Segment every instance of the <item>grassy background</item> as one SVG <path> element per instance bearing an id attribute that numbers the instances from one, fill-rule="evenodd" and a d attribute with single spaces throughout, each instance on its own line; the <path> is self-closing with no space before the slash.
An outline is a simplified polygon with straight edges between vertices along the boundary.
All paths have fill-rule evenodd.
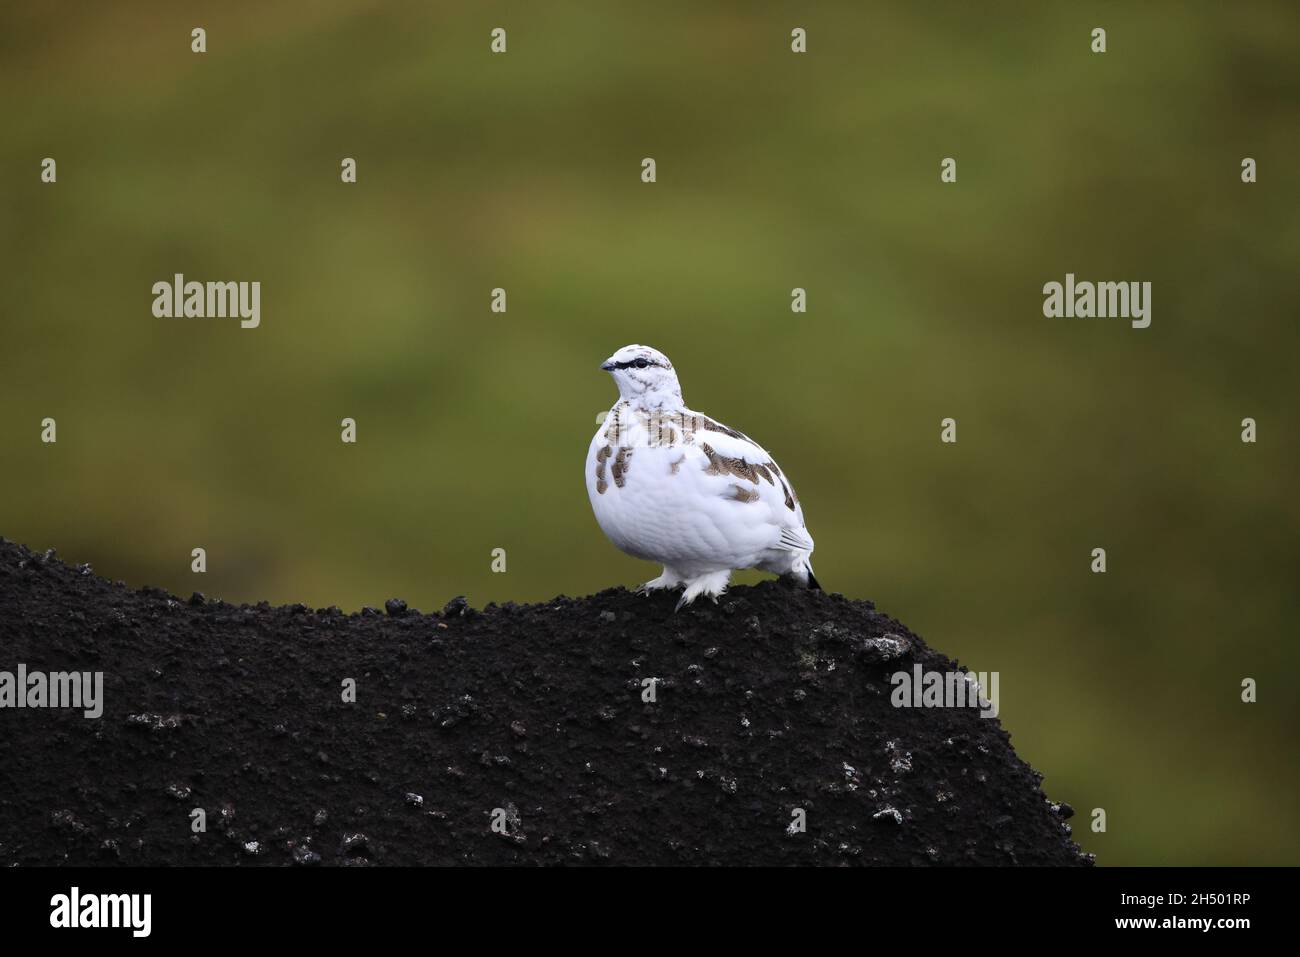
<path id="1" fill-rule="evenodd" d="M 216 3 L 8 4 L 0 15 L 0 87 L 5 90 L 0 235 L 6 293 L 0 329 L 0 533 L 130 582 L 225 598 L 360 607 L 398 594 L 426 611 L 463 592 L 476 604 L 584 593 L 657 573 L 610 547 L 592 521 L 581 472 L 588 439 L 615 392 L 596 364 L 625 342 L 652 343 L 674 358 L 691 405 L 759 438 L 795 480 L 817 543 L 817 574 L 829 588 L 872 600 L 975 670 L 1000 670 L 1003 720 L 1053 796 L 1074 803 L 1079 841 L 1107 864 L 1300 863 L 1296 623 L 1300 614 L 1296 425 L 1300 117 L 1295 4 L 781 4 L 777 3 Z M 1153 325 L 1043 318 L 1041 286 L 1070 270 L 1083 279 L 1152 281 Z M 261 280 L 263 324 L 153 318 L 151 284 L 178 272 L 197 280 Z M 509 53 L 488 54 L 492 27 L 509 29 Z M 1259 704 L 1239 703 L 1242 677 L 1260 681 Z M 808 29 L 810 53 L 789 52 L 791 27 Z M 1259 160 L 1259 184 L 1240 183 L 1241 157 Z M 339 183 L 341 157 L 358 159 L 359 183 Z M 1259 420 L 1258 445 L 1238 441 L 1243 416 Z M 792 287 L 808 288 L 809 313 L 790 314 Z M 343 416 L 359 421 L 358 445 L 338 441 Z M 942 417 L 958 419 L 958 444 L 938 442 Z M 641 157 L 657 158 L 659 183 L 639 182 Z M 1108 548 L 1109 573 L 1088 572 L 1094 546 Z M 958 159 L 958 184 L 939 183 L 942 157 Z M 209 53 L 190 53 L 189 31 L 206 26 Z M 43 417 L 58 419 L 58 444 L 38 441 Z M 1109 53 L 1093 55 L 1088 33 L 1107 27 Z M 194 546 L 209 550 L 208 574 L 188 570 Z M 1107 809 L 1107 833 L 1089 833 L 1090 808 Z M 58 184 L 39 183 L 44 156 L 58 160 Z M 488 311 L 494 286 L 508 289 L 509 312 Z M 494 547 L 508 550 L 508 573 L 490 572 Z"/>

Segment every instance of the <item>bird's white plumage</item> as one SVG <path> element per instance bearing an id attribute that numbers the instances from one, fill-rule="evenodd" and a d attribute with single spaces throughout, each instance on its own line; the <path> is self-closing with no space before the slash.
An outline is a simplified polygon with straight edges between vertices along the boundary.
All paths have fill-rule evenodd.
<path id="1" fill-rule="evenodd" d="M 684 585 L 683 604 L 700 594 L 719 595 L 734 569 L 757 568 L 815 584 L 809 559 L 815 545 L 805 526 L 802 508 L 788 479 L 762 447 L 741 433 L 685 406 L 673 367 L 663 354 L 643 346 L 627 346 L 617 352 L 601 367 L 612 373 L 621 393 L 590 443 L 585 470 L 588 493 L 597 522 L 613 543 L 628 554 L 663 564 L 664 574 L 643 586 L 646 590 Z"/>

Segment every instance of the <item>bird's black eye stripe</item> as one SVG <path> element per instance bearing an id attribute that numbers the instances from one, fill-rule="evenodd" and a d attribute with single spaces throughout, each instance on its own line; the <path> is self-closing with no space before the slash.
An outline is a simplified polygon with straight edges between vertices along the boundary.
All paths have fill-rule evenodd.
<path id="1" fill-rule="evenodd" d="M 638 357 L 637 359 L 619 362 L 613 364 L 613 369 L 641 368 L 645 368 L 649 366 L 659 366 L 659 363 L 647 359 L 643 357 Z"/>

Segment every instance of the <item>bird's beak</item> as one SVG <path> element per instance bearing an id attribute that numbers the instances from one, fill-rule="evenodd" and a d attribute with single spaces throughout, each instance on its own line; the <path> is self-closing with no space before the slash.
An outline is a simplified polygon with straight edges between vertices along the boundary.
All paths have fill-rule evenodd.
<path id="1" fill-rule="evenodd" d="M 599 368 L 603 371 L 611 372 L 615 368 L 615 364 L 613 360 L 609 359 L 604 362 Z"/>

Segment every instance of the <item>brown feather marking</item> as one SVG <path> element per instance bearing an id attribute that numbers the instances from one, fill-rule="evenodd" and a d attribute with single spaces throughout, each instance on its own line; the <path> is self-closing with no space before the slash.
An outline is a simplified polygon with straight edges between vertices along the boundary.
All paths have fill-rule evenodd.
<path id="1" fill-rule="evenodd" d="M 604 446 L 597 450 L 596 459 L 597 464 L 595 469 L 596 483 L 598 494 L 604 494 L 608 486 L 605 480 L 605 463 L 612 451 L 609 446 Z"/>
<path id="2" fill-rule="evenodd" d="M 754 467 L 757 473 L 767 481 L 769 485 L 774 485 L 772 474 L 767 464 L 756 464 Z"/>
<path id="3" fill-rule="evenodd" d="M 614 407 L 611 424 L 606 428 L 604 435 L 607 441 L 618 443 L 620 439 L 620 418 L 622 407 L 621 403 Z"/>
<path id="4" fill-rule="evenodd" d="M 672 413 L 666 413 L 662 410 L 655 410 L 648 413 L 641 413 L 642 423 L 647 432 L 649 444 L 653 447 L 671 447 L 676 444 L 677 434 L 670 424 Z"/>
<path id="5" fill-rule="evenodd" d="M 746 503 L 753 503 L 759 499 L 759 492 L 745 489 L 738 485 L 732 483 L 731 487 L 732 491 L 732 498 L 738 501 Z"/>
<path id="6" fill-rule="evenodd" d="M 706 456 L 709 463 L 705 468 L 706 474 L 718 475 L 723 474 L 721 458 L 708 443 L 704 443 L 702 449 Z"/>
<path id="7" fill-rule="evenodd" d="M 785 480 L 783 474 L 774 461 L 768 463 L 770 467 L 779 480 L 784 492 L 785 498 L 785 504 L 791 511 L 795 511 L 798 501 L 797 496 L 794 495 L 792 487 Z"/>
<path id="8" fill-rule="evenodd" d="M 678 472 L 680 466 L 686 457 L 684 453 L 675 461 L 670 463 L 671 474 L 676 475 Z"/>
<path id="9" fill-rule="evenodd" d="M 721 475 L 733 475 L 746 479 L 754 484 L 758 484 L 758 473 L 754 465 L 749 464 L 742 458 L 723 456 L 717 453 L 707 442 L 701 446 L 709 461 L 709 465 L 705 468 L 706 474 Z"/>
<path id="10" fill-rule="evenodd" d="M 612 477 L 617 487 L 622 488 L 625 483 L 625 476 L 629 470 L 633 449 L 628 447 L 620 447 L 611 468 Z"/>
<path id="11" fill-rule="evenodd" d="M 794 512 L 795 509 L 795 503 L 793 499 L 792 492 L 790 488 L 782 476 L 780 479 L 784 494 L 784 502 L 787 508 Z"/>
<path id="12" fill-rule="evenodd" d="M 694 445 L 696 441 L 696 433 L 700 430 L 701 426 L 700 417 L 696 415 L 688 415 L 684 413 L 679 413 L 680 424 L 683 437 L 683 444 L 690 445 Z"/>

